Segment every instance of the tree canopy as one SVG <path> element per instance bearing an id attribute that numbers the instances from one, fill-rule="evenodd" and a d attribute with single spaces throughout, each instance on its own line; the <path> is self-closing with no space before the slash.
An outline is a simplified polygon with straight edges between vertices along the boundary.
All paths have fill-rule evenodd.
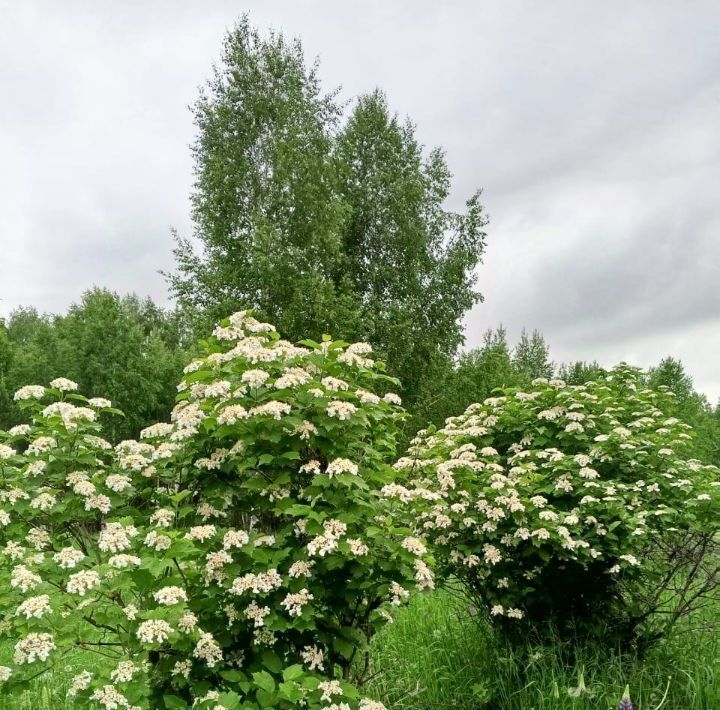
<path id="1" fill-rule="evenodd" d="M 80 303 L 71 306 L 66 315 L 45 316 L 30 307 L 12 313 L 0 331 L 0 423 L 6 427 L 16 423 L 22 417 L 13 400 L 13 394 L 22 384 L 47 382 L 60 375 L 72 377 L 87 391 L 102 392 L 125 411 L 125 419 L 113 418 L 107 422 L 109 434 L 116 440 L 136 434 L 139 429 L 170 411 L 176 394 L 174 384 L 181 369 L 183 330 L 179 314 L 161 310 L 151 300 L 119 295 L 104 289 L 96 288 L 85 293 Z"/>
<path id="2" fill-rule="evenodd" d="M 196 240 L 177 238 L 177 271 L 169 276 L 173 293 L 203 326 L 237 307 L 251 307 L 259 316 L 273 320 L 293 340 L 309 332 L 370 341 L 388 362 L 390 371 L 404 380 L 405 396 L 412 402 L 439 358 L 452 356 L 463 341 L 461 316 L 482 297 L 476 289 L 475 268 L 484 254 L 486 221 L 477 191 L 459 213 L 445 209 L 452 178 L 442 150 L 423 151 L 413 124 L 394 115 L 379 90 L 359 98 L 345 119 L 336 93 L 322 93 L 316 64 L 307 65 L 299 40 L 288 41 L 280 34 L 261 35 L 244 19 L 226 36 L 221 61 L 193 108 L 198 132 L 193 149 L 196 179 L 192 198 Z"/>

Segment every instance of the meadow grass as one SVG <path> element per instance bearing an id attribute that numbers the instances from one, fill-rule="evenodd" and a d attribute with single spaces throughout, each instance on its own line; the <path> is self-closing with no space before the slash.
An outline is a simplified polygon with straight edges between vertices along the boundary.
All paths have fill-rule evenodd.
<path id="1" fill-rule="evenodd" d="M 637 710 L 720 710 L 720 639 L 708 623 L 720 612 L 720 608 L 707 610 L 702 618 L 688 619 L 692 626 L 682 630 L 670 640 L 653 648 L 644 659 L 638 660 L 621 649 L 607 648 L 594 644 L 571 648 L 559 641 L 527 647 L 522 653 L 496 640 L 485 622 L 473 617 L 467 603 L 445 591 L 415 597 L 408 607 L 399 611 L 395 621 L 376 636 L 372 645 L 372 678 L 367 689 L 391 708 L 401 710 L 457 709 L 530 710 L 615 710 L 627 683 Z M 573 698 L 568 691 L 577 693 L 578 675 L 582 670 L 587 691 Z"/>
<path id="2" fill-rule="evenodd" d="M 371 677 L 363 692 L 384 702 L 392 710 L 615 710 L 625 685 L 629 684 L 636 710 L 720 710 L 720 638 L 705 624 L 720 613 L 720 608 L 708 610 L 703 618 L 689 619 L 690 627 L 654 649 L 641 661 L 621 649 L 603 648 L 596 644 L 570 648 L 559 640 L 542 646 L 529 644 L 524 653 L 496 640 L 487 624 L 473 616 L 467 603 L 446 590 L 416 596 L 407 608 L 398 610 L 395 622 L 387 626 L 372 640 Z M 35 679 L 22 696 L 0 696 L 0 708 L 11 710 L 65 710 L 81 706 L 65 696 L 72 676 L 82 670 L 91 670 L 97 659 L 89 652 L 76 652 L 59 661 L 51 671 Z M 574 698 L 568 693 L 578 688 L 578 673 L 583 670 L 587 691 Z M 10 661 L 13 643 L 0 645 L 0 664 Z"/>

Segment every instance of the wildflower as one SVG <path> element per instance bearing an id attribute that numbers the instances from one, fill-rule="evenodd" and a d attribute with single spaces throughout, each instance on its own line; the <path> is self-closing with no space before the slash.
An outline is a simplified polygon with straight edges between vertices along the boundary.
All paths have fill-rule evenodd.
<path id="1" fill-rule="evenodd" d="M 354 475 L 358 475 L 358 465 L 349 460 L 344 458 L 337 458 L 328 464 L 326 472 L 330 478 L 341 473 L 349 473 Z"/>
<path id="2" fill-rule="evenodd" d="M 269 373 L 263 370 L 257 369 L 253 370 L 248 370 L 243 373 L 240 379 L 254 388 L 260 387 L 269 377 Z"/>
<path id="3" fill-rule="evenodd" d="M 494 546 L 486 543 L 483 547 L 485 561 L 489 564 L 494 565 L 502 560 L 502 555 L 498 549 Z"/>
<path id="4" fill-rule="evenodd" d="M 204 525 L 202 526 L 197 526 L 191 527 L 184 537 L 191 540 L 196 540 L 203 543 L 213 537 L 216 533 L 216 527 L 213 525 Z"/>
<path id="5" fill-rule="evenodd" d="M 301 368 L 289 368 L 284 371 L 282 376 L 277 379 L 274 385 L 276 389 L 282 389 L 294 387 L 307 383 L 311 378 L 310 374 L 305 370 Z"/>
<path id="6" fill-rule="evenodd" d="M 111 501 L 106 495 L 93 495 L 87 497 L 85 501 L 85 510 L 89 511 L 92 510 L 99 510 L 101 513 L 106 514 L 111 510 Z"/>
<path id="7" fill-rule="evenodd" d="M 33 572 L 23 565 L 14 567 L 11 573 L 11 587 L 18 588 L 24 593 L 25 593 L 35 588 L 42 583 L 41 577 Z"/>
<path id="8" fill-rule="evenodd" d="M 114 710 L 121 707 L 125 707 L 129 708 L 129 703 L 126 697 L 121 693 L 112 685 L 107 684 L 100 688 L 96 689 L 91 696 L 91 700 L 96 700 L 99 704 L 104 706 L 108 710 Z"/>
<path id="9" fill-rule="evenodd" d="M 331 702 L 333 695 L 342 695 L 343 692 L 339 682 L 340 681 L 334 680 L 320 682 L 317 687 L 324 692 L 321 697 L 321 701 L 326 701 Z"/>
<path id="10" fill-rule="evenodd" d="M 156 526 L 165 528 L 170 527 L 175 516 L 174 512 L 168 509 L 161 508 L 154 511 L 150 517 L 150 521 L 156 525 Z"/>
<path id="11" fill-rule="evenodd" d="M 24 615 L 26 619 L 35 618 L 40 618 L 51 611 L 50 603 L 50 599 L 47 594 L 31 597 L 30 597 L 20 604 L 16 612 L 16 615 Z"/>
<path id="12" fill-rule="evenodd" d="M 391 602 L 390 602 L 392 606 L 399 606 L 402 602 L 402 600 L 409 597 L 409 591 L 405 589 L 399 584 L 393 580 L 390 587 L 390 593 L 392 596 Z"/>
<path id="13" fill-rule="evenodd" d="M 178 626 L 182 632 L 188 633 L 194 629 L 197 626 L 198 620 L 195 614 L 187 610 L 183 615 L 178 622 Z"/>
<path id="14" fill-rule="evenodd" d="M 299 593 L 288 593 L 281 603 L 290 616 L 300 616 L 302 613 L 303 607 L 311 601 L 315 597 L 306 589 L 302 589 Z"/>
<path id="15" fill-rule="evenodd" d="M 250 589 L 254 594 L 263 593 L 268 593 L 282 586 L 282 578 L 278 573 L 276 569 L 271 569 L 267 571 L 259 574 L 247 573 L 241 577 L 236 578 L 233 582 L 229 590 L 231 594 L 241 595 Z"/>
<path id="16" fill-rule="evenodd" d="M 50 382 L 50 386 L 54 388 L 58 389 L 62 391 L 74 391 L 78 389 L 78 384 L 75 382 L 66 378 L 60 377 L 55 379 Z"/>
<path id="17" fill-rule="evenodd" d="M 188 600 L 187 593 L 181 587 L 173 586 L 167 586 L 153 593 L 153 596 L 156 602 L 162 605 L 171 606 Z"/>
<path id="18" fill-rule="evenodd" d="M 76 696 L 79 691 L 87 689 L 90 685 L 93 675 L 91 672 L 83 671 L 72 678 L 70 687 L 67 692 L 67 696 L 73 697 Z"/>
<path id="19" fill-rule="evenodd" d="M 407 537 L 402 541 L 401 546 L 408 551 L 416 555 L 420 556 L 425 554 L 427 550 L 426 546 L 423 543 L 419 538 L 413 537 Z"/>
<path id="20" fill-rule="evenodd" d="M 320 474 L 321 470 L 320 462 L 316 460 L 312 460 L 300 466 L 300 473 L 309 473 Z"/>
<path id="21" fill-rule="evenodd" d="M 223 659 L 223 652 L 211 633 L 202 632 L 193 652 L 193 656 L 205 661 L 208 667 L 212 668 Z"/>
<path id="22" fill-rule="evenodd" d="M 173 631 L 172 627 L 165 621 L 156 619 L 151 619 L 141 623 L 137 630 L 136 635 L 139 640 L 145 643 L 163 643 Z"/>
<path id="23" fill-rule="evenodd" d="M 15 644 L 14 662 L 19 665 L 26 663 L 29 664 L 38 659 L 42 661 L 46 661 L 50 653 L 57 648 L 52 635 L 47 633 L 30 633 L 28 636 Z"/>
<path id="24" fill-rule="evenodd" d="M 310 422 L 305 420 L 298 425 L 294 428 L 293 433 L 298 434 L 301 440 L 309 440 L 312 435 L 318 435 L 318 429 Z"/>
<path id="25" fill-rule="evenodd" d="M 432 573 L 430 569 L 426 563 L 420 559 L 416 559 L 414 562 L 416 572 L 415 575 L 418 590 L 429 589 L 434 589 L 435 585 Z"/>
<path id="26" fill-rule="evenodd" d="M 134 536 L 138 533 L 132 526 L 126 527 L 121 523 L 113 522 L 105 524 L 98 537 L 98 546 L 100 550 L 114 553 L 121 552 L 127 549 L 131 546 L 130 537 Z"/>
<path id="27" fill-rule="evenodd" d="M 121 492 L 131 487 L 131 481 L 129 477 L 124 475 L 115 474 L 107 477 L 105 483 L 109 489 L 115 492 Z"/>
<path id="28" fill-rule="evenodd" d="M 124 569 L 132 565 L 139 566 L 143 561 L 137 556 L 126 554 L 118 554 L 109 558 L 108 563 L 111 566 L 117 569 Z"/>
<path id="29" fill-rule="evenodd" d="M 142 667 L 130 661 L 121 661 L 111 673 L 110 676 L 112 681 L 118 683 L 126 683 L 131 681 L 134 675 L 142 670 Z"/>
<path id="30" fill-rule="evenodd" d="M 343 380 L 337 378 L 331 377 L 326 377 L 321 380 L 321 384 L 328 389 L 335 392 L 340 391 L 347 391 L 349 387 L 348 383 Z"/>
<path id="31" fill-rule="evenodd" d="M 355 390 L 355 394 L 362 404 L 377 404 L 380 402 L 381 398 L 373 393 L 362 389 Z"/>
<path id="32" fill-rule="evenodd" d="M 625 690 L 617 708 L 617 710 L 634 710 L 634 707 L 631 701 L 629 689 L 629 685 L 626 685 Z"/>
<path id="33" fill-rule="evenodd" d="M 349 417 L 358 411 L 356 406 L 349 402 L 338 400 L 332 400 L 327 406 L 327 416 L 336 418 L 342 421 L 351 418 Z"/>
<path id="34" fill-rule="evenodd" d="M 181 675 L 186 678 L 188 678 L 192 668 L 192 661 L 188 660 L 184 660 L 182 661 L 177 661 L 174 666 L 172 670 L 172 675 Z"/>
<path id="35" fill-rule="evenodd" d="M 154 531 L 150 531 L 146 536 L 144 540 L 145 545 L 159 551 L 168 550 L 172 543 L 171 538 L 165 535 L 159 534 Z"/>
<path id="36" fill-rule="evenodd" d="M 386 706 L 380 702 L 370 699 L 365 698 L 360 700 L 358 708 L 361 710 L 387 710 Z"/>
<path id="37" fill-rule="evenodd" d="M 255 602 L 251 602 L 246 608 L 244 612 L 247 618 L 254 621 L 255 628 L 264 626 L 264 619 L 270 612 L 269 606 L 259 607 Z"/>
<path id="38" fill-rule="evenodd" d="M 89 591 L 100 585 L 101 581 L 100 575 L 96 572 L 92 570 L 84 570 L 69 576 L 66 588 L 68 593 L 83 596 Z"/>
<path id="39" fill-rule="evenodd" d="M 231 425 L 242 419 L 247 419 L 250 415 L 242 405 L 236 404 L 232 404 L 223 408 L 217 416 L 217 422 L 220 424 L 226 424 Z"/>
<path id="40" fill-rule="evenodd" d="M 354 539 L 348 538 L 347 542 L 353 555 L 360 556 L 366 555 L 369 551 L 369 547 L 359 539 Z"/>
<path id="41" fill-rule="evenodd" d="M 245 531 L 237 530 L 230 530 L 224 535 L 223 542 L 223 547 L 226 551 L 232 548 L 239 548 L 245 545 L 249 542 L 249 536 Z"/>
<path id="42" fill-rule="evenodd" d="M 35 385 L 27 385 L 16 391 L 14 395 L 14 400 L 19 401 L 33 399 L 41 399 L 45 393 L 45 389 L 43 386 Z"/>
<path id="43" fill-rule="evenodd" d="M 305 646 L 301 654 L 302 659 L 308 666 L 310 670 L 324 670 L 324 654 L 322 650 L 315 646 Z"/>
<path id="44" fill-rule="evenodd" d="M 56 503 L 56 497 L 48 493 L 42 493 L 30 502 L 30 507 L 45 512 L 49 511 Z"/>

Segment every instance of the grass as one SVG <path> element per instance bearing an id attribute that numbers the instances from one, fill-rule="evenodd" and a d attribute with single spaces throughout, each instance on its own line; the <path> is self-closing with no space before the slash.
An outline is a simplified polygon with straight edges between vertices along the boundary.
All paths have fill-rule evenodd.
<path id="1" fill-rule="evenodd" d="M 466 604 L 443 590 L 429 595 L 417 596 L 408 607 L 399 611 L 395 623 L 386 627 L 373 640 L 373 673 L 378 674 L 370 681 L 369 692 L 395 710 L 467 709 L 520 710 L 615 710 L 628 683 L 636 710 L 720 710 L 720 638 L 702 624 L 720 613 L 720 608 L 707 612 L 707 619 L 694 619 L 690 622 L 699 629 L 679 634 L 672 640 L 655 648 L 641 662 L 619 649 L 590 646 L 571 649 L 557 641 L 549 645 L 529 647 L 523 655 L 494 639 L 488 626 L 472 617 Z M 583 670 L 587 691 L 574 698 L 568 692 L 578 687 L 578 673 Z M 574 656 L 573 662 L 563 661 Z"/>
<path id="2" fill-rule="evenodd" d="M 720 637 L 702 625 L 720 614 L 720 608 L 709 611 L 706 619 L 694 619 L 690 622 L 695 628 L 654 649 L 642 662 L 617 649 L 592 646 L 571 649 L 558 642 L 544 646 L 533 646 L 522 656 L 494 639 L 489 627 L 472 617 L 465 602 L 443 590 L 415 597 L 409 606 L 399 611 L 395 622 L 381 631 L 372 642 L 372 678 L 363 693 L 383 701 L 390 710 L 615 710 L 625 685 L 629 684 L 636 710 L 720 710 Z M 64 697 L 72 675 L 90 667 L 93 659 L 88 653 L 77 653 L 58 663 L 53 670 L 33 681 L 23 697 L 0 697 L 2 710 L 66 710 L 79 707 Z M 578 672 L 583 669 L 587 691 L 574 698 L 567 691 L 578 687 Z M 0 647 L 0 664 L 7 663 L 12 653 L 12 643 Z M 574 656 L 572 663 L 563 660 Z"/>

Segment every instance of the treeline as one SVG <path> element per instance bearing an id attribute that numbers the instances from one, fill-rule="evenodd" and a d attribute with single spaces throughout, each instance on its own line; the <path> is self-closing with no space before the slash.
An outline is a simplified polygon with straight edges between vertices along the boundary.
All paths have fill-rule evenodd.
<path id="1" fill-rule="evenodd" d="M 194 347 L 194 338 L 188 318 L 178 309 L 161 309 L 152 300 L 96 288 L 85 293 L 80 303 L 73 305 L 65 315 L 40 314 L 33 308 L 19 308 L 0 324 L 0 428 L 5 429 L 23 420 L 12 396 L 20 386 L 31 383 L 43 384 L 60 375 L 78 381 L 81 391 L 110 398 L 127 416 L 109 418 L 106 425 L 115 441 L 136 436 L 141 428 L 155 421 L 166 420 L 175 400 L 177 380 Z M 443 367 L 437 367 L 409 406 L 411 417 L 407 425 L 407 436 L 429 423 L 440 424 L 448 417 L 461 413 L 468 405 L 493 395 L 498 388 L 514 386 L 526 387 L 537 377 L 558 377 L 571 384 L 580 384 L 596 377 L 600 366 L 594 362 L 553 363 L 548 345 L 540 331 L 522 332 L 517 342 L 512 344 L 504 327 L 486 331 L 481 345 L 446 361 Z M 713 407 L 704 396 L 696 391 L 681 362 L 669 356 L 648 371 L 647 380 L 650 387 L 667 386 L 675 394 L 675 415 L 692 425 L 696 432 L 695 455 L 705 461 L 720 464 L 720 405 Z"/>
<path id="2" fill-rule="evenodd" d="M 63 315 L 40 314 L 34 308 L 20 308 L 0 323 L 0 427 L 6 428 L 24 420 L 13 400 L 13 393 L 24 384 L 46 384 L 55 377 L 66 376 L 79 383 L 81 391 L 109 398 L 125 413 L 125 418 L 113 417 L 104 423 L 115 440 L 135 436 L 142 427 L 167 417 L 176 396 L 175 388 L 186 355 L 185 349 L 189 334 L 179 311 L 161 309 L 149 299 L 118 295 L 107 290 L 93 289 Z"/>
<path id="3" fill-rule="evenodd" d="M 482 345 L 459 355 L 440 375 L 422 395 L 414 412 L 416 427 L 428 422 L 439 424 L 447 417 L 459 414 L 470 404 L 492 396 L 498 387 L 528 387 L 533 379 L 557 377 L 575 386 L 595 379 L 601 367 L 597 362 L 578 361 L 558 364 L 552 361 L 549 347 L 541 333 L 536 330 L 531 333 L 523 331 L 515 345 L 509 342 L 506 330 L 501 327 L 485 332 Z M 695 428 L 694 456 L 708 463 L 720 464 L 720 401 L 714 407 L 704 395 L 695 390 L 692 379 L 680 361 L 670 356 L 647 370 L 645 378 L 648 386 L 654 388 L 666 385 L 674 395 L 674 415 Z"/>

